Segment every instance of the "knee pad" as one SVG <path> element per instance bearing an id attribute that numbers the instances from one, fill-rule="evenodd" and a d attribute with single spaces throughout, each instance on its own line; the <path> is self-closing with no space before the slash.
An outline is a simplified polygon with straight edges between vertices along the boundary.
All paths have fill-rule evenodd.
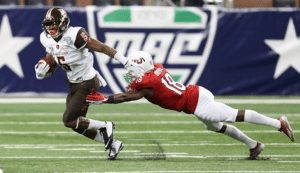
<path id="1" fill-rule="evenodd" d="M 205 123 L 206 125 L 207 130 L 208 130 L 212 131 L 217 132 L 221 130 L 223 126 L 223 123 L 212 122 L 210 123 Z"/>

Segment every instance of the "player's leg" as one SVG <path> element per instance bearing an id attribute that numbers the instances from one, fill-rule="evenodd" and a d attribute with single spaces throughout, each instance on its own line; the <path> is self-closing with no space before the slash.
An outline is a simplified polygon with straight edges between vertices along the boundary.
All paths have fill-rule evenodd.
<path id="1" fill-rule="evenodd" d="M 197 107 L 194 113 L 198 118 L 206 124 L 208 130 L 209 130 L 224 134 L 243 143 L 247 145 L 250 151 L 249 159 L 256 159 L 260 153 L 264 148 L 263 144 L 252 139 L 240 130 L 234 126 L 228 124 L 226 125 L 221 122 L 225 122 L 223 121 L 230 122 L 234 122 L 237 116 L 238 110 L 230 107 L 222 103 L 216 102 L 214 101 L 214 97 L 212 93 L 205 88 L 201 87 L 200 89 L 200 93 Z"/>
<path id="2" fill-rule="evenodd" d="M 97 132 L 94 138 L 94 140 L 101 142 L 105 144 L 105 149 L 109 149 L 108 158 L 108 159 L 113 160 L 115 160 L 118 154 L 124 147 L 124 145 L 122 141 L 117 140 L 113 138 L 113 134 L 114 124 L 113 122 L 107 121 L 104 122 L 86 118 L 82 119 L 82 117 L 78 119 L 80 120 L 78 121 L 85 120 L 82 122 L 88 122 L 87 130 L 90 131 L 95 131 Z M 99 80 L 96 76 L 93 80 L 86 81 L 84 85 L 81 85 L 80 90 L 76 93 L 81 93 L 80 99 L 78 100 L 84 100 L 84 103 L 87 104 L 88 109 L 88 105 L 85 100 L 87 95 L 92 91 L 90 90 L 97 90 L 99 87 Z M 84 117 L 86 115 L 87 111 L 87 109 L 85 109 Z M 93 133 L 89 132 L 89 135 Z"/>
<path id="3" fill-rule="evenodd" d="M 259 124 L 271 126 L 277 129 L 280 129 L 281 125 L 280 126 L 280 121 L 277 119 L 271 118 L 261 114 L 255 111 L 251 110 L 238 110 L 237 116 L 236 118 L 236 122 L 247 122 L 257 124 Z"/>
<path id="4" fill-rule="evenodd" d="M 207 130 L 209 130 L 227 135 L 234 139 L 235 139 L 247 145 L 250 149 L 255 147 L 257 145 L 257 141 L 254 140 L 249 137 L 240 130 L 234 126 L 228 124 L 224 124 L 220 122 L 216 122 L 204 121 L 203 122 L 206 126 Z"/>
<path id="5" fill-rule="evenodd" d="M 214 101 L 214 96 L 210 91 L 203 87 L 200 87 L 198 102 L 195 110 L 194 113 L 197 117 L 204 121 L 217 122 L 234 122 L 237 116 L 238 109 L 234 109 L 229 106 L 219 102 Z"/>
<path id="6" fill-rule="evenodd" d="M 243 121 L 251 123 L 260 124 L 271 126 L 282 131 L 294 142 L 294 135 L 289 123 L 286 117 L 282 116 L 279 120 L 272 118 L 266 116 L 258 113 L 252 110 L 246 110 L 244 111 L 235 109 L 225 104 L 215 101 L 212 93 L 201 86 L 200 91 L 198 104 L 194 114 L 205 121 L 220 122 L 239 122 Z"/>
<path id="7" fill-rule="evenodd" d="M 64 114 L 63 121 L 66 127 L 72 128 L 76 132 L 96 141 L 100 142 L 105 144 L 105 148 L 108 149 L 113 141 L 113 130 L 114 126 L 112 122 L 101 121 L 85 118 L 88 108 L 88 104 L 85 100 L 86 95 L 90 92 L 90 88 L 97 88 L 97 80 L 93 79 L 88 81 L 83 84 L 72 84 L 70 88 L 70 92 L 67 98 L 66 110 Z"/>
<path id="8" fill-rule="evenodd" d="M 240 130 L 234 126 L 233 125 L 225 124 L 218 122 L 204 121 L 200 119 L 206 125 L 207 129 L 212 131 L 224 134 L 243 143 L 248 147 L 250 152 L 249 159 L 257 159 L 258 157 L 258 156 L 264 148 L 264 144 L 263 144 L 252 139 Z"/>
<path id="9" fill-rule="evenodd" d="M 257 124 L 259 124 L 271 126 L 286 134 L 290 139 L 290 140 L 294 142 L 294 134 L 292 129 L 286 116 L 282 116 L 278 119 L 271 118 L 255 111 L 246 109 L 247 110 L 238 110 L 237 116 L 236 118 L 236 122 L 247 122 Z"/>

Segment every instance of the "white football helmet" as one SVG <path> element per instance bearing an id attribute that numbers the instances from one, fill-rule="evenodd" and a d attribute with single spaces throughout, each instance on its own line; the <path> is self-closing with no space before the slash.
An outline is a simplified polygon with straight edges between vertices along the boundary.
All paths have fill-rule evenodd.
<path id="1" fill-rule="evenodd" d="M 134 52 L 128 56 L 129 62 L 130 63 L 128 69 L 127 67 L 128 72 L 129 72 L 135 77 L 141 77 L 146 73 L 154 69 L 154 63 L 150 53 L 143 51 L 138 51 Z"/>

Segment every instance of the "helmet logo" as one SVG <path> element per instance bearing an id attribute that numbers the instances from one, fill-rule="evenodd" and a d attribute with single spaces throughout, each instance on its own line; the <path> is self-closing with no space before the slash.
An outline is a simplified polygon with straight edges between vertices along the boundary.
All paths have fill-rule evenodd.
<path id="1" fill-rule="evenodd" d="M 142 56 L 141 58 L 138 59 L 134 59 L 133 62 L 137 64 L 141 64 L 146 61 L 145 60 Z"/>

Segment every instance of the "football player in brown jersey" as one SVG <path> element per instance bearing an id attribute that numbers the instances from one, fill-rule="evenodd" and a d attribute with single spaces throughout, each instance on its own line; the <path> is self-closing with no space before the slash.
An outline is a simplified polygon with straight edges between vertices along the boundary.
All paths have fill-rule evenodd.
<path id="1" fill-rule="evenodd" d="M 84 98 L 93 90 L 97 90 L 101 86 L 105 86 L 106 82 L 99 73 L 93 66 L 93 55 L 91 51 L 101 52 L 121 62 L 124 66 L 129 65 L 126 57 L 121 54 L 111 47 L 94 38 L 91 38 L 84 28 L 80 27 L 75 27 L 69 26 L 70 20 L 66 11 L 61 8 L 52 8 L 47 11 L 42 23 L 43 31 L 40 35 L 40 42 L 45 47 L 46 53 L 54 57 L 56 62 L 66 73 L 69 85 L 69 91 L 66 100 L 66 108 L 63 117 L 63 122 L 66 127 L 70 128 L 76 132 L 98 142 L 105 144 L 105 149 L 109 149 L 108 159 L 115 159 L 124 146 L 122 142 L 113 138 L 114 123 L 109 121 L 100 121 L 87 118 L 86 117 L 89 105 Z M 49 66 L 42 58 L 35 66 L 36 78 L 41 79 L 50 76 L 48 72 Z"/>

